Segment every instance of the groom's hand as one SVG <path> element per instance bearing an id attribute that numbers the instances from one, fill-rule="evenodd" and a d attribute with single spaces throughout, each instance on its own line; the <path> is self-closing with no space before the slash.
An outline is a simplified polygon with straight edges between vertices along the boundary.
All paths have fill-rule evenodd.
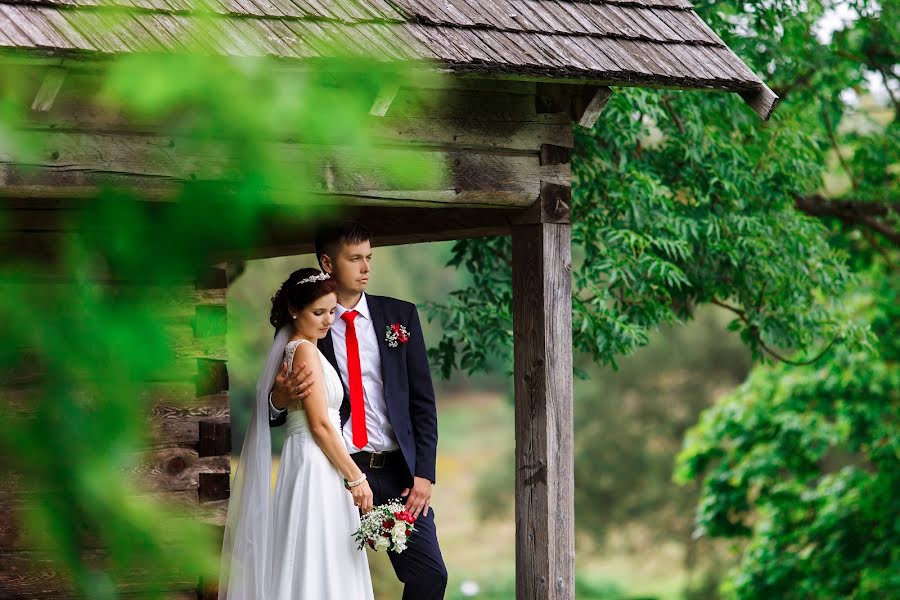
<path id="1" fill-rule="evenodd" d="M 427 517 L 432 491 L 432 483 L 428 479 L 416 476 L 414 479 L 414 484 L 412 489 L 406 487 L 401 493 L 401 497 L 406 497 L 405 509 L 412 514 L 413 517 L 418 518 L 421 512 Z"/>
<path id="2" fill-rule="evenodd" d="M 309 388 L 314 382 L 311 371 L 305 363 L 301 363 L 293 372 L 289 372 L 288 365 L 284 363 L 281 370 L 277 373 L 272 392 L 272 403 L 277 409 L 282 410 L 288 406 L 300 402 L 309 395 Z"/>

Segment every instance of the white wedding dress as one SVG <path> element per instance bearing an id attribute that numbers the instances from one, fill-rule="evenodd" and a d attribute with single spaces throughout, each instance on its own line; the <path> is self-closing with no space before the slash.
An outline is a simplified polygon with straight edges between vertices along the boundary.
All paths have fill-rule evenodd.
<path id="1" fill-rule="evenodd" d="M 286 439 L 281 455 L 274 495 L 274 530 L 272 564 L 273 600 L 374 600 L 366 552 L 358 549 L 352 535 L 359 528 L 360 518 L 351 495 L 344 486 L 341 475 L 315 441 L 309 429 L 305 411 L 299 409 L 288 412 L 286 424 Z M 327 396 L 328 414 L 336 430 L 340 433 L 339 409 L 344 395 L 339 375 L 319 350 Z M 285 348 L 285 360 L 291 366 L 296 348 L 307 340 L 290 341 Z"/>

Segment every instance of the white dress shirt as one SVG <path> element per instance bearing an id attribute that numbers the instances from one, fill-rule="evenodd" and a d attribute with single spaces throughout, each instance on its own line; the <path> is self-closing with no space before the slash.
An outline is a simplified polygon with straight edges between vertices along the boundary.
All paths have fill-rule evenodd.
<path id="1" fill-rule="evenodd" d="M 377 335 L 364 293 L 356 306 L 351 309 L 337 304 L 331 333 L 337 364 L 345 390 L 349 395 L 349 379 L 347 366 L 346 323 L 341 317 L 347 310 L 354 310 L 359 313 L 354 320 L 359 350 L 364 396 L 368 442 L 362 449 L 353 445 L 351 418 L 344 424 L 342 433 L 348 451 L 352 454 L 361 450 L 373 452 L 384 452 L 400 449 L 389 420 L 381 371 L 381 361 Z M 270 396 L 270 413 L 273 418 L 283 413 L 272 405 Z"/>

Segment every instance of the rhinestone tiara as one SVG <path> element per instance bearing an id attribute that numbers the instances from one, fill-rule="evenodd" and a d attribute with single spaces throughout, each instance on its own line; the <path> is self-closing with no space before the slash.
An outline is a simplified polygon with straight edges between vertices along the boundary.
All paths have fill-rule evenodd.
<path id="1" fill-rule="evenodd" d="M 299 285 L 319 281 L 323 281 L 331 278 L 328 273 L 322 272 L 322 273 L 305 278 L 296 283 Z"/>

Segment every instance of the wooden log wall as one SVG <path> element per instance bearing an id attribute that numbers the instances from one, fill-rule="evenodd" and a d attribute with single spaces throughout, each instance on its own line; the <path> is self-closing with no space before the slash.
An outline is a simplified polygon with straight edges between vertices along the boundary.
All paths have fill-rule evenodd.
<path id="1" fill-rule="evenodd" d="M 280 140 L 271 142 L 276 156 L 292 169 L 313 170 L 314 180 L 306 200 L 316 205 L 349 207 L 364 211 L 364 219 L 397 221 L 395 208 L 445 210 L 446 217 L 461 209 L 476 209 L 447 218 L 422 218 L 426 211 L 402 213 L 400 225 L 378 237 L 381 244 L 464 238 L 468 229 L 479 235 L 507 233 L 515 213 L 532 206 L 539 197 L 544 183 L 571 186 L 569 159 L 573 145 L 572 119 L 579 116 L 593 89 L 578 85 L 452 78 L 447 89 L 400 88 L 383 116 L 370 116 L 370 131 L 377 141 L 377 153 L 367 158 L 349 158 L 348 148 L 324 148 Z M 53 221 L 52 212 L 76 208 L 76 199 L 88 197 L 105 181 L 131 186 L 149 200 L 166 200 L 179 182 L 224 176 L 234 171 L 235 159 L 213 145 L 193 143 L 189 138 L 155 124 L 139 122 L 84 101 L 98 92 L 98 76 L 89 69 L 69 71 L 52 105 L 45 111 L 31 111 L 29 126 L 36 149 L 27 166 L 14 162 L 12 155 L 0 148 L 0 205 L 14 211 L 4 232 L 0 228 L 0 250 L 27 252 L 55 246 L 66 234 L 65 225 Z M 382 163 L 386 154 L 411 150 L 440 164 L 442 177 L 427 189 L 415 189 L 408 185 L 389 185 Z M 224 258 L 294 254 L 307 237 L 298 240 L 296 224 L 275 216 L 269 229 L 273 238 L 250 247 L 222 249 Z M 289 207 L 297 198 L 279 197 L 277 189 L 272 196 L 273 209 Z M 17 232 L 29 231 L 26 250 Z M 36 76 L 33 85 L 36 95 L 43 80 Z"/>
<path id="2" fill-rule="evenodd" d="M 181 286 L 163 288 L 130 282 L 113 284 L 124 293 L 163 301 L 159 317 L 166 333 L 172 337 L 176 360 L 174 368 L 153 376 L 153 380 L 144 382 L 142 394 L 133 400 L 146 407 L 147 427 L 152 433 L 148 446 L 143 451 L 138 468 L 122 474 L 132 479 L 141 494 L 173 505 L 185 518 L 209 524 L 216 536 L 221 536 L 229 492 L 230 458 L 230 416 L 226 359 L 226 280 L 224 268 L 206 268 L 193 281 Z M 0 598 L 76 598 L 69 581 L 50 561 L 48 550 L 24 532 L 20 510 L 29 496 L 29 482 L 15 472 L 0 476 Z M 147 573 L 137 571 L 116 582 L 117 590 L 133 599 L 148 597 L 150 589 L 165 589 L 168 598 L 185 600 L 203 598 L 203 584 L 196 573 L 171 573 L 167 581 L 147 581 Z M 0 396 L 15 418 L 37 418 L 31 400 L 45 373 L 27 370 L 0 374 Z M 89 531 L 85 531 L 86 549 L 83 559 L 90 564 L 104 561 L 104 550 Z M 32 281 L 15 285 L 66 285 L 58 279 L 49 281 Z M 178 528 L 178 523 L 160 523 L 160 527 Z"/>

